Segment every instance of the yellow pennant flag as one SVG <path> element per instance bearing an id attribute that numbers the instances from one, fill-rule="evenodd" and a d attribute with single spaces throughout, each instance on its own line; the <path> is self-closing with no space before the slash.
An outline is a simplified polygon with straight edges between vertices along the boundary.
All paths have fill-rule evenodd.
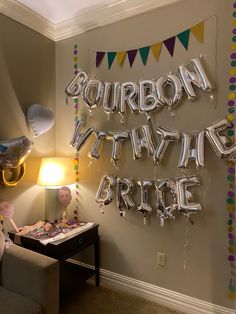
<path id="1" fill-rule="evenodd" d="M 198 24 L 190 28 L 190 29 L 192 33 L 196 38 L 199 42 L 203 43 L 204 39 L 204 22 L 202 22 Z"/>
<path id="2" fill-rule="evenodd" d="M 121 52 L 117 52 L 116 59 L 117 57 L 117 61 L 120 66 L 123 64 L 126 54 L 126 51 L 119 51 Z"/>
<path id="3" fill-rule="evenodd" d="M 157 43 L 151 46 L 151 49 L 154 56 L 157 62 L 159 60 L 160 52 L 161 52 L 162 42 L 158 42 L 160 43 Z"/>

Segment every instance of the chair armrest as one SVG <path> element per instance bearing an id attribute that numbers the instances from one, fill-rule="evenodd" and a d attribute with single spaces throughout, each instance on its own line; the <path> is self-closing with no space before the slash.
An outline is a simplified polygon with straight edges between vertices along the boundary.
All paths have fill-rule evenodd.
<path id="1" fill-rule="evenodd" d="M 4 251 L 2 259 L 0 271 L 1 279 L 1 285 L 6 288 L 12 291 L 28 297 L 40 304 L 43 309 L 45 314 L 59 314 L 59 263 L 57 260 L 29 250 L 19 246 L 13 245 Z"/>

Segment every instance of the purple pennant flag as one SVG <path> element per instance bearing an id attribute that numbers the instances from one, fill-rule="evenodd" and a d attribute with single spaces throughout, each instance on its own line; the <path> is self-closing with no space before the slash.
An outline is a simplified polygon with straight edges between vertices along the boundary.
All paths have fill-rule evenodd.
<path id="1" fill-rule="evenodd" d="M 132 66 L 134 61 L 137 54 L 138 49 L 135 49 L 127 51 L 129 62 L 131 68 Z"/>
<path id="2" fill-rule="evenodd" d="M 164 44 L 172 57 L 173 57 L 175 45 L 175 41 L 176 37 L 174 36 L 168 39 L 163 41 Z"/>
<path id="3" fill-rule="evenodd" d="M 98 51 L 97 53 L 96 51 L 96 67 L 98 67 L 103 59 L 105 55 L 105 52 Z"/>

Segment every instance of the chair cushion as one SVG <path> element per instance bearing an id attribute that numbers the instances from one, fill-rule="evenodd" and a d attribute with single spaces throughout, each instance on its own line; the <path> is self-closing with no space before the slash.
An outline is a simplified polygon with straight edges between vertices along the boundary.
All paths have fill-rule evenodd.
<path id="1" fill-rule="evenodd" d="M 6 314 L 36 314 L 41 314 L 43 313 L 42 309 L 40 305 L 34 301 L 26 297 L 19 294 L 17 294 L 6 289 L 2 287 L 0 287 L 0 312 Z"/>

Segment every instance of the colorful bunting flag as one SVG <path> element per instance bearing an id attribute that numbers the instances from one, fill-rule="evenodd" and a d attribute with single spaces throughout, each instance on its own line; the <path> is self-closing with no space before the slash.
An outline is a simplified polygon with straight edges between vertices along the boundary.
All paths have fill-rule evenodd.
<path id="1" fill-rule="evenodd" d="M 116 52 L 109 52 L 107 53 L 108 61 L 108 68 L 110 69 L 111 66 L 116 56 Z"/>
<path id="2" fill-rule="evenodd" d="M 170 38 L 167 38 L 169 39 L 163 41 L 163 42 L 171 56 L 173 57 L 175 45 L 175 41 L 176 37 L 174 36 Z"/>
<path id="3" fill-rule="evenodd" d="M 188 49 L 189 39 L 190 31 L 188 28 L 187 30 L 178 34 L 177 36 L 180 41 L 186 50 Z"/>
<path id="4" fill-rule="evenodd" d="M 204 21 L 192 27 L 183 31 L 178 34 L 160 42 L 152 44 L 152 45 L 130 50 L 126 51 L 113 52 L 106 52 L 100 51 L 96 52 L 96 68 L 100 65 L 106 53 L 107 55 L 108 69 L 110 69 L 116 57 L 118 65 L 122 66 L 124 61 L 127 53 L 130 67 L 132 67 L 139 50 L 139 52 L 143 65 L 146 65 L 149 55 L 151 48 L 153 56 L 158 63 L 161 51 L 162 44 L 164 44 L 168 51 L 171 57 L 173 57 L 175 48 L 176 36 L 180 42 L 186 50 L 188 50 L 190 37 L 191 32 L 201 44 L 204 40 Z"/>
<path id="5" fill-rule="evenodd" d="M 135 49 L 127 51 L 129 62 L 131 68 L 132 66 L 134 61 L 137 54 L 138 49 L 137 51 L 137 49 Z"/>
<path id="6" fill-rule="evenodd" d="M 105 55 L 105 52 L 102 52 L 100 51 L 96 53 L 96 67 L 98 67 L 103 59 Z"/>
<path id="7" fill-rule="evenodd" d="M 204 39 L 204 22 L 202 22 L 198 24 L 190 28 L 190 29 L 192 33 L 200 43 L 203 43 Z"/>
<path id="8" fill-rule="evenodd" d="M 159 60 L 160 52 L 161 52 L 162 42 L 158 42 L 160 43 L 157 43 L 151 46 L 151 49 L 154 56 L 157 62 Z"/>
<path id="9" fill-rule="evenodd" d="M 139 51 L 143 64 L 143 65 L 147 65 L 146 64 L 148 57 L 150 49 L 150 46 L 145 46 L 147 47 L 143 47 L 139 49 Z"/>
<path id="10" fill-rule="evenodd" d="M 122 66 L 125 59 L 126 53 L 126 51 L 119 51 L 121 52 L 117 52 L 117 61 L 120 66 Z"/>

